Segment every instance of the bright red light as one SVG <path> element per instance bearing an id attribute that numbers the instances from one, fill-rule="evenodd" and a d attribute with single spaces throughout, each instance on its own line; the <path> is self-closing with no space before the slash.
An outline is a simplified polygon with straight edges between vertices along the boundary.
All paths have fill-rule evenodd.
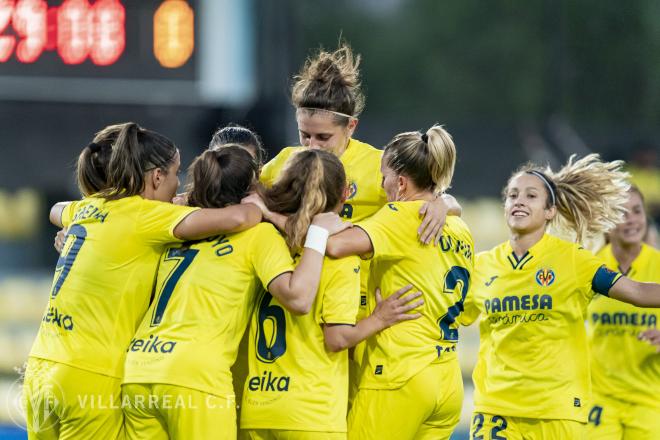
<path id="1" fill-rule="evenodd" d="M 0 0 L 0 62 L 6 62 L 11 57 L 16 43 L 16 38 L 11 35 L 2 35 L 5 31 L 10 23 L 14 9 L 15 1 L 13 0 Z"/>
<path id="2" fill-rule="evenodd" d="M 89 53 L 89 7 L 87 0 L 65 0 L 58 10 L 57 31 L 57 49 L 60 56 L 65 64 L 79 64 L 85 61 Z"/>
<path id="3" fill-rule="evenodd" d="M 113 64 L 120 57 L 124 50 L 125 46 L 125 10 L 122 4 L 117 0 L 98 0 L 94 5 L 90 13 L 91 18 L 92 41 L 90 57 L 94 64 L 103 66 Z"/>
<path id="4" fill-rule="evenodd" d="M 31 63 L 37 60 L 45 48 L 47 40 L 47 11 L 48 7 L 45 0 L 20 0 L 15 7 L 12 22 L 14 28 L 17 34 L 21 37 L 16 48 L 16 55 L 18 60 L 25 63 Z"/>

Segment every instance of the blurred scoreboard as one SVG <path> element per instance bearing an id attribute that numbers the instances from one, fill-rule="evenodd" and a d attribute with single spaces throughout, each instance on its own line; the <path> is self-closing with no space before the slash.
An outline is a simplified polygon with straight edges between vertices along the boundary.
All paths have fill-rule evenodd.
<path id="1" fill-rule="evenodd" d="M 255 94 L 253 4 L 247 0 L 0 0 L 0 99 L 125 103 L 239 105 L 248 105 Z"/>

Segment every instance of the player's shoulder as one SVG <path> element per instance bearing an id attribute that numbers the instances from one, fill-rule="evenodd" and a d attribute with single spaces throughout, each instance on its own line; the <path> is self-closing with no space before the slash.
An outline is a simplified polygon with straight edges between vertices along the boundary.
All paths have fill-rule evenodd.
<path id="1" fill-rule="evenodd" d="M 380 166 L 380 161 L 382 157 L 383 151 L 369 144 L 355 139 L 351 139 L 349 148 L 354 149 L 354 157 L 358 159 L 358 160 L 367 161 L 378 163 L 378 166 Z"/>
<path id="2" fill-rule="evenodd" d="M 459 236 L 472 239 L 471 231 L 469 227 L 465 221 L 461 217 L 455 216 L 447 216 L 445 222 L 445 228 L 447 229 L 456 235 Z"/>

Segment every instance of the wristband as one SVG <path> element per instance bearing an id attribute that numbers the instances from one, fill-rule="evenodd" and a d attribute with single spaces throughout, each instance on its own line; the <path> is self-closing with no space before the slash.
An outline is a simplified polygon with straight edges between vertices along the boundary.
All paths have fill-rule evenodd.
<path id="1" fill-rule="evenodd" d="M 325 255 L 325 251 L 327 242 L 329 236 L 329 232 L 324 228 L 311 224 L 308 229 L 305 242 L 304 247 L 312 249 L 318 252 L 322 255 Z"/>

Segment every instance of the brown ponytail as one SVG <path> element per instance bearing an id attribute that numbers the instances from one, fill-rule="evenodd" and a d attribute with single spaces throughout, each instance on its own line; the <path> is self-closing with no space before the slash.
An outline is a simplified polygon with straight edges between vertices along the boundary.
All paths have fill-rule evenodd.
<path id="1" fill-rule="evenodd" d="M 285 226 L 285 232 L 287 243 L 290 248 L 297 251 L 302 248 L 307 230 L 315 215 L 333 210 L 341 203 L 346 183 L 346 176 L 343 166 L 337 157 L 330 153 L 320 150 L 308 149 L 299 152 L 290 157 L 280 175 L 271 188 L 259 190 L 269 210 L 289 216 Z"/>
<path id="2" fill-rule="evenodd" d="M 205 151 L 195 159 L 189 168 L 188 173 L 189 182 L 186 187 L 188 194 L 188 205 L 203 208 L 220 208 L 240 203 L 241 199 L 245 197 L 257 178 L 257 164 L 250 154 L 244 149 L 239 146 L 226 146 L 226 147 Z"/>
<path id="3" fill-rule="evenodd" d="M 109 200 L 114 200 L 139 194 L 143 191 L 145 183 L 145 173 L 159 167 L 165 173 L 174 160 L 177 150 L 172 141 L 159 133 L 142 128 L 135 123 L 130 122 L 114 126 L 118 130 L 116 140 L 113 145 L 112 151 L 107 170 L 107 185 L 98 195 Z"/>

